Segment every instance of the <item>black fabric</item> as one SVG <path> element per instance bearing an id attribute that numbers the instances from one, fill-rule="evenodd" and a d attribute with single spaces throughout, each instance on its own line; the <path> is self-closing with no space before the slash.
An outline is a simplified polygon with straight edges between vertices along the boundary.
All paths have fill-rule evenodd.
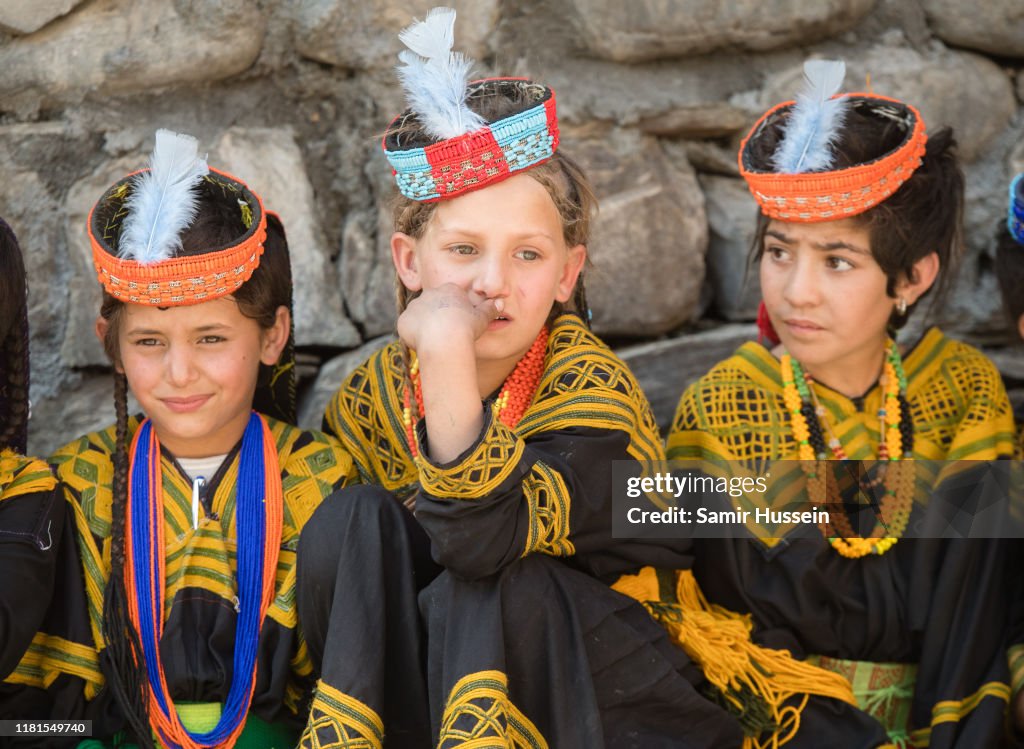
<path id="1" fill-rule="evenodd" d="M 62 544 L 65 519 L 65 506 L 58 489 L 36 492 L 5 499 L 0 487 L 0 596 L 0 680 L 4 679 L 19 662 L 42 623 L 49 608 L 57 575 L 58 554 Z"/>
<path id="2" fill-rule="evenodd" d="M 384 723 L 384 746 L 388 749 L 421 749 L 429 745 L 426 688 L 423 675 L 422 631 L 416 605 L 416 593 L 440 571 L 429 558 L 428 540 L 409 512 L 386 491 L 372 486 L 352 486 L 331 495 L 319 507 L 301 534 L 297 565 L 297 605 L 311 659 L 321 667 L 317 677 L 332 688 L 359 700 L 375 711 Z"/>
<path id="3" fill-rule="evenodd" d="M 738 747 L 743 738 L 738 723 L 699 693 L 704 676 L 638 603 L 554 558 L 532 554 L 488 578 L 466 580 L 446 571 L 420 595 L 420 605 L 428 630 L 430 699 L 436 740 L 453 685 L 464 677 L 493 670 L 507 674 L 509 701 L 530 719 L 550 747 L 561 749 L 670 749 Z M 456 727 L 470 731 L 474 715 L 470 711 L 456 722 Z"/>
<path id="4" fill-rule="evenodd" d="M 930 725 L 933 707 L 940 701 L 971 696 L 986 683 L 1010 681 L 1004 643 L 1010 598 L 1009 557 L 1011 544 L 986 540 L 901 540 L 884 554 L 848 559 L 837 554 L 816 529 L 800 526 L 771 550 L 755 539 L 709 539 L 696 541 L 694 572 L 708 599 L 731 610 L 753 614 L 755 641 L 770 647 L 787 649 L 800 659 L 814 654 L 861 661 L 917 663 L 919 668 L 911 715 L 912 729 Z M 930 749 L 998 747 L 1003 735 L 1003 701 L 989 697 L 959 720 L 934 725 L 929 745 Z M 826 723 L 814 705 L 804 711 L 798 746 L 824 746 L 824 735 L 811 725 Z M 874 734 L 873 727 L 865 724 L 862 735 L 851 731 L 842 746 L 873 746 L 859 737 Z"/>

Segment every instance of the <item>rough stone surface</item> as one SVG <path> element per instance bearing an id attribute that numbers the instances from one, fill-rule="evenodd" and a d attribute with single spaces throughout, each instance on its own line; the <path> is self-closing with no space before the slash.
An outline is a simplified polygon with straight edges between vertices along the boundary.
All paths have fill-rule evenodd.
<path id="1" fill-rule="evenodd" d="M 342 298 L 321 226 L 316 215 L 313 188 L 306 174 L 301 151 L 292 132 L 283 128 L 232 128 L 225 132 L 210 154 L 211 163 L 241 178 L 260 195 L 267 209 L 279 213 L 287 233 L 293 275 L 296 343 L 300 345 L 354 346 L 360 342 L 359 333 L 343 313 Z"/>
<path id="2" fill-rule="evenodd" d="M 14 34 L 30 34 L 38 30 L 55 19 L 66 14 L 84 1 L 82 0 L 6 0 L 0 7 L 0 28 Z"/>
<path id="3" fill-rule="evenodd" d="M 940 48 L 924 54 L 908 48 L 891 44 L 871 46 L 864 54 L 848 58 L 845 91 L 862 90 L 869 75 L 873 92 L 907 101 L 920 111 L 930 133 L 945 125 L 953 126 L 961 157 L 968 162 L 979 156 L 990 141 L 1008 125 L 1015 110 L 1011 81 L 999 66 L 979 55 Z M 801 86 L 802 64 L 769 78 L 761 104 L 763 108 L 792 99 Z"/>
<path id="4" fill-rule="evenodd" d="M 1010 156 L 1010 173 L 1011 177 L 1019 173 L 1024 172 L 1024 140 L 1021 140 L 1013 150 Z"/>
<path id="5" fill-rule="evenodd" d="M 395 191 L 389 168 L 379 149 L 375 145 L 365 167 L 365 177 L 376 200 L 376 205 L 351 212 L 346 218 L 342 235 L 342 249 L 338 262 L 338 273 L 349 313 L 366 337 L 378 336 L 394 331 L 397 317 L 395 302 L 395 273 L 390 252 L 390 238 L 393 232 L 393 225 L 387 197 Z"/>
<path id="6" fill-rule="evenodd" d="M 713 305 L 717 312 L 727 320 L 755 320 L 760 297 L 757 267 L 747 270 L 747 260 L 755 232 L 758 208 L 743 180 L 721 177 L 707 176 L 701 178 L 706 204 L 710 233 L 707 257 L 708 275 L 714 294 Z"/>
<path id="7" fill-rule="evenodd" d="M 1018 0 L 987 0 L 983 3 L 966 4 L 953 0 L 922 0 L 930 26 L 938 36 L 951 45 L 974 49 L 1005 57 L 1024 58 L 1024 5 Z"/>
<path id="8" fill-rule="evenodd" d="M 92 93 L 100 95 L 141 92 L 162 86 L 179 86 L 223 79 L 249 68 L 259 53 L 265 29 L 265 20 L 259 6 L 245 0 L 195 0 L 171 3 L 160 0 L 95 0 L 30 37 L 17 38 L 0 47 L 0 94 L 25 106 L 44 105 L 65 99 L 77 99 Z"/>
<path id="9" fill-rule="evenodd" d="M 670 0 L 636 0 L 626 3 L 615 0 L 572 0 L 569 4 L 572 22 L 579 31 L 584 46 L 593 55 L 618 62 L 638 62 L 664 58 L 699 55 L 721 49 L 760 51 L 816 41 L 853 27 L 873 6 L 875 0 L 826 0 L 810 3 L 793 0 L 738 1 L 727 3 L 705 0 L 674 2 Z"/>
<path id="10" fill-rule="evenodd" d="M 681 148 L 669 156 L 655 139 L 620 130 L 603 130 L 572 138 L 572 150 L 592 180 L 600 203 L 600 212 L 593 228 L 590 254 L 595 267 L 585 275 L 595 330 L 604 335 L 657 335 L 688 321 L 696 312 L 704 276 L 704 256 L 708 242 L 703 195 Z"/>
<path id="11" fill-rule="evenodd" d="M 294 27 L 296 49 L 304 56 L 317 61 L 346 68 L 363 69 L 374 67 L 390 67 L 396 64 L 398 51 L 404 48 L 396 37 L 415 18 L 422 20 L 437 3 L 432 0 L 376 0 L 372 2 L 338 2 L 334 0 L 292 0 L 290 4 Z M 499 4 L 496 0 L 453 0 L 449 5 L 457 10 L 455 30 L 456 49 L 476 60 L 483 58 L 487 51 L 487 40 L 498 18 Z"/>
<path id="12" fill-rule="evenodd" d="M 372 340 L 360 347 L 332 359 L 321 366 L 318 376 L 309 390 L 304 394 L 299 407 L 298 422 L 301 427 L 319 430 L 328 403 L 338 390 L 346 377 L 373 353 L 393 340 L 392 336 L 383 336 Z"/>
<path id="13" fill-rule="evenodd" d="M 633 371 L 649 400 L 662 433 L 666 435 L 680 397 L 686 388 L 709 370 L 715 364 L 731 355 L 743 342 L 756 339 L 756 326 L 731 324 L 703 332 L 685 334 L 675 338 L 623 348 L 616 352 Z"/>
<path id="14" fill-rule="evenodd" d="M 698 172 L 734 177 L 739 177 L 739 172 L 734 148 L 723 148 L 711 142 L 701 141 L 688 141 L 683 144 L 688 161 Z"/>
<path id="15" fill-rule="evenodd" d="M 107 427 L 115 423 L 116 417 L 113 398 L 113 380 L 111 374 L 91 374 L 76 379 L 57 395 L 49 395 L 33 401 L 28 454 L 47 456 L 63 445 L 79 436 Z M 141 408 L 129 392 L 128 405 L 129 413 L 139 413 Z"/>

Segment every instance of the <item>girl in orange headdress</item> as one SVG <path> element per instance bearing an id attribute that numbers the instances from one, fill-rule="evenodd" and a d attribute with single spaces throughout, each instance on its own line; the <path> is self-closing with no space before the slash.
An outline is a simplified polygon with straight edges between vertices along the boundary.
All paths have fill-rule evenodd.
<path id="1" fill-rule="evenodd" d="M 998 745 L 1010 691 L 1003 640 L 1006 623 L 1006 543 L 903 538 L 922 520 L 926 500 L 953 504 L 983 481 L 983 464 L 969 482 L 939 475 L 940 461 L 986 461 L 1014 454 L 1013 419 L 996 367 L 976 350 L 931 328 L 917 342 L 898 342 L 895 335 L 930 292 L 942 297 L 961 249 L 963 182 L 949 128 L 927 135 L 921 115 L 909 104 L 873 94 L 836 95 L 845 71 L 843 64 L 815 60 L 804 67 L 809 84 L 798 100 L 774 107 L 755 124 L 739 152 L 740 170 L 761 209 L 751 260 L 758 264 L 764 303 L 761 325 L 767 344 L 747 343 L 683 393 L 668 440 L 668 457 L 699 460 L 731 470 L 766 474 L 773 462 L 791 459 L 812 504 L 830 511 L 824 523 L 771 530 L 753 524 L 740 538 L 698 541 L 696 576 L 712 602 L 751 616 L 755 638 L 848 678 L 862 719 L 834 739 L 836 722 L 859 711 L 839 701 L 811 698 L 789 746 L 876 747 L 887 736 L 897 746 L 977 747 Z M 778 491 L 747 497 L 750 509 L 778 509 L 793 498 L 772 468 Z"/>
<path id="2" fill-rule="evenodd" d="M 174 748 L 296 746 L 308 715 L 309 694 L 326 656 L 349 664 L 333 683 L 354 716 L 364 702 L 380 713 L 394 699 L 412 722 L 425 713 L 410 545 L 399 506 L 339 500 L 333 494 L 356 478 L 350 456 L 332 437 L 294 427 L 294 363 L 291 327 L 292 286 L 287 244 L 281 223 L 243 181 L 207 166 L 192 137 L 159 130 L 150 168 L 119 180 L 96 202 L 87 227 L 105 299 L 95 327 L 115 368 L 116 425 L 72 441 L 52 456 L 74 521 L 77 548 L 75 578 L 65 580 L 60 620 L 38 638 L 10 680 L 51 703 L 47 717 L 92 719 L 92 747 L 133 742 Z M 304 525 L 332 523 L 331 554 L 344 553 L 375 572 L 381 596 L 364 595 L 370 575 L 339 581 L 319 577 L 321 547 L 299 542 Z M 345 605 L 349 637 L 328 641 L 324 600 Z M 144 414 L 129 416 L 126 394 L 130 388 Z M 402 673 L 393 682 L 377 678 L 386 669 Z M 316 737 L 320 728 L 310 723 L 305 735 Z"/>

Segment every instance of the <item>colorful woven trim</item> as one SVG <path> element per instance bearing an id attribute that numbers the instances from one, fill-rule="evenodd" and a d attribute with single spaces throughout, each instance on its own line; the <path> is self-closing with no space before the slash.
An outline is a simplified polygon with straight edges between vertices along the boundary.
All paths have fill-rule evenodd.
<path id="1" fill-rule="evenodd" d="M 789 101 L 772 108 L 760 118 L 742 142 L 738 158 L 740 172 L 764 214 L 772 218 L 788 221 L 808 223 L 835 220 L 860 214 L 882 202 L 896 191 L 921 164 L 927 139 L 924 122 L 916 108 L 895 99 L 861 93 L 842 94 L 851 99 L 851 108 L 868 107 L 881 116 L 906 123 L 906 134 L 902 143 L 894 150 L 871 162 L 833 171 L 784 174 L 761 170 L 754 166 L 750 146 L 764 132 L 786 114 L 795 102 Z"/>
<path id="2" fill-rule="evenodd" d="M 130 456 L 129 491 L 125 529 L 125 581 L 129 602 L 129 617 L 141 643 L 150 688 L 148 711 L 151 726 L 163 744 L 171 749 L 203 749 L 233 745 L 243 729 L 256 684 L 257 654 L 262 622 L 275 595 L 276 575 L 283 523 L 283 489 L 275 439 L 264 419 L 253 411 L 243 435 L 239 461 L 236 503 L 238 614 L 232 678 L 222 713 L 213 728 L 195 735 L 185 728 L 169 693 L 159 647 L 164 627 L 166 574 L 163 487 L 159 441 L 149 419 L 142 422 L 133 439 Z"/>
<path id="3" fill-rule="evenodd" d="M 149 265 L 118 257 L 117 247 L 123 222 L 127 214 L 125 202 L 131 191 L 136 172 L 125 177 L 108 190 L 89 213 L 88 228 L 94 263 L 99 281 L 110 295 L 129 303 L 163 307 L 193 305 L 232 293 L 248 280 L 259 263 L 266 237 L 267 219 L 261 199 L 240 180 L 228 174 L 211 168 L 203 187 L 219 197 L 237 203 L 248 229 L 245 234 L 229 246 L 215 249 L 200 255 L 182 256 Z"/>
<path id="4" fill-rule="evenodd" d="M 1007 227 L 1012 237 L 1020 244 L 1024 244 L 1024 172 L 1017 175 L 1011 183 L 1009 190 L 1009 199 Z"/>
<path id="5" fill-rule="evenodd" d="M 383 139 L 382 146 L 393 171 L 400 192 L 409 199 L 426 202 L 442 200 L 501 181 L 518 172 L 552 158 L 559 144 L 555 92 L 550 88 L 519 78 L 498 78 L 470 83 L 468 96 L 471 100 L 482 88 L 507 86 L 528 87 L 537 91 L 536 104 L 521 112 L 498 120 L 478 130 L 423 147 L 402 148 L 403 125 L 413 116 L 408 110 L 393 121 Z"/>
<path id="6" fill-rule="evenodd" d="M 858 707 L 876 719 L 884 726 L 891 741 L 898 747 L 908 747 L 910 717 L 913 697 L 917 679 L 918 664 L 858 661 L 812 655 L 807 658 L 808 662 L 843 676 L 851 683 Z"/>

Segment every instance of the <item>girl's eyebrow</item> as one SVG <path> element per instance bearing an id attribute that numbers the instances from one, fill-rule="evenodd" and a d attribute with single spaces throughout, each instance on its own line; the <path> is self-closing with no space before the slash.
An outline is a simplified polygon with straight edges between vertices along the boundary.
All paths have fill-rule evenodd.
<path id="1" fill-rule="evenodd" d="M 193 333 L 201 333 L 222 330 L 229 330 L 231 326 L 221 323 L 211 323 L 191 329 Z M 162 335 L 166 333 L 165 330 L 142 328 L 132 328 L 125 334 L 129 336 L 142 335 Z"/>
<path id="2" fill-rule="evenodd" d="M 484 235 L 471 229 L 454 226 L 439 228 L 438 236 L 453 235 L 474 239 L 481 239 Z M 525 231 L 511 236 L 513 240 L 520 241 L 539 238 L 553 243 L 554 239 L 548 233 L 540 231 Z"/>
<path id="3" fill-rule="evenodd" d="M 823 251 L 847 250 L 859 254 L 866 255 L 870 255 L 870 252 L 860 247 L 841 240 L 829 242 L 818 242 L 812 243 L 813 248 Z M 795 244 L 794 239 L 779 231 L 774 229 L 770 229 L 765 232 L 766 236 L 770 236 L 779 241 L 786 244 Z"/>

